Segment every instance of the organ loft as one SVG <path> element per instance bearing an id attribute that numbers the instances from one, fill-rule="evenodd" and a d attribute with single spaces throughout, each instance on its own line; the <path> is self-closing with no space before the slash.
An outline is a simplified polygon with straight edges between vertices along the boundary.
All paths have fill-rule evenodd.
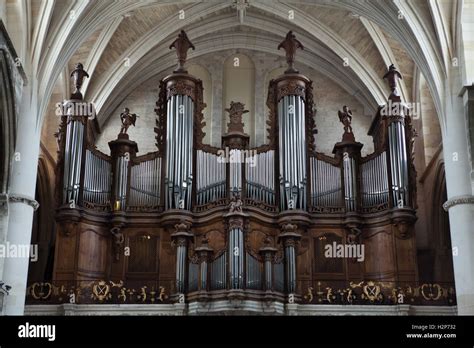
<path id="1" fill-rule="evenodd" d="M 200 51 L 182 30 L 169 48 L 176 51 L 178 66 L 161 80 L 155 104 L 154 152 L 141 153 L 141 139 L 132 135 L 133 127 L 140 128 L 143 116 L 128 105 L 112 117 L 119 119 L 115 137 L 108 140 L 108 152 L 97 149 L 92 136 L 95 119 L 80 106 L 88 103 L 80 90 L 89 76 L 80 63 L 72 73 L 74 91 L 64 103 L 79 107 L 63 108 L 57 137 L 58 149 L 55 173 L 55 245 L 50 279 L 29 279 L 26 302 L 31 305 L 73 303 L 77 305 L 102 304 L 126 304 L 161 305 L 170 313 L 192 314 L 223 313 L 307 314 L 315 305 L 380 306 L 402 305 L 431 306 L 455 306 L 456 298 L 453 281 L 425 281 L 419 275 L 415 224 L 417 220 L 417 173 L 414 162 L 414 141 L 416 134 L 410 108 L 401 101 L 399 85 L 402 75 L 392 64 L 385 77 L 390 91 L 384 105 L 374 105 L 375 111 L 367 135 L 353 125 L 362 115 L 341 103 L 337 113 L 323 115 L 332 122 L 332 154 L 318 150 L 327 129 L 321 129 L 316 122 L 318 103 L 313 90 L 320 81 L 312 81 L 298 65 L 296 57 L 306 49 L 291 30 L 277 47 L 285 52 L 286 66 L 280 75 L 271 79 L 266 87 L 264 142 L 256 147 L 247 131 L 252 111 L 238 98 L 224 106 L 226 114 L 220 144 L 207 140 L 203 81 L 189 73 L 186 65 L 188 50 Z"/>

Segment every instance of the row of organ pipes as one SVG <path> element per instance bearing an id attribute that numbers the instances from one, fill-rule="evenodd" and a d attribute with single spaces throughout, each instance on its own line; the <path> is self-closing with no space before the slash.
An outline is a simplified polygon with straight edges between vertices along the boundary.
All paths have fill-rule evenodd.
<path id="1" fill-rule="evenodd" d="M 231 163 L 221 158 L 217 151 L 200 143 L 196 121 L 202 111 L 202 83 L 186 73 L 182 66 L 162 81 L 161 99 L 165 122 L 162 126 L 166 145 L 154 154 L 137 157 L 138 147 L 126 134 L 129 125 L 135 124 L 136 116 L 126 109 L 121 116 L 123 126 L 117 139 L 109 143 L 111 155 L 100 154 L 87 140 L 88 118 L 84 115 L 65 114 L 62 118 L 63 136 L 58 140 L 62 147 L 62 203 L 89 204 L 124 211 L 129 207 L 160 207 L 164 210 L 178 209 L 192 211 L 196 207 L 221 200 L 227 205 L 232 197 L 235 202 L 256 201 L 275 207 L 274 212 L 292 210 L 309 210 L 315 212 L 314 208 L 337 207 L 346 212 L 356 212 L 361 207 L 385 206 L 396 209 L 409 205 L 409 160 L 404 115 L 393 120 L 380 117 L 377 122 L 387 125 L 388 144 L 376 156 L 360 158 L 360 148 L 351 131 L 345 131 L 342 142 L 336 144 L 334 159 L 311 150 L 311 129 L 307 129 L 313 118 L 312 92 L 311 81 L 296 71 L 289 62 L 290 68 L 280 77 L 270 82 L 268 105 L 273 111 L 273 123 L 270 127 L 271 146 L 261 150 L 249 151 L 248 136 L 243 131 L 242 114 L 246 112 L 242 103 L 231 103 L 229 131 L 223 138 L 223 147 L 229 147 L 238 161 Z M 279 288 L 283 281 L 273 258 L 267 258 L 263 263 L 244 250 L 244 228 L 234 226 L 228 230 L 228 249 L 213 260 L 209 259 L 199 267 L 199 285 L 212 289 L 255 287 Z M 186 292 L 186 276 L 189 266 L 187 244 L 181 235 L 177 256 L 176 287 L 178 292 Z M 286 291 L 294 292 L 296 274 L 294 245 L 285 241 Z M 68 103 L 83 102 L 76 94 Z M 288 36 L 284 42 L 294 45 L 294 37 Z M 183 31 L 178 40 L 189 41 Z M 392 89 L 391 101 L 398 101 Z M 258 281 L 263 273 L 265 281 Z"/>

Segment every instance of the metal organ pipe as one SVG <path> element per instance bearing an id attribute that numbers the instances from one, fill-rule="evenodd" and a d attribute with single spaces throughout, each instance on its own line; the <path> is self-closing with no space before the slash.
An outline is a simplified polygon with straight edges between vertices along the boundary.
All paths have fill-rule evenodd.
<path id="1" fill-rule="evenodd" d="M 405 130 L 403 120 L 394 120 L 389 125 L 389 138 L 390 160 L 392 179 L 392 192 L 393 206 L 396 207 L 408 206 L 408 159 L 407 154 Z"/>
<path id="2" fill-rule="evenodd" d="M 84 194 L 83 199 L 88 202 L 96 204 L 105 205 L 110 201 L 111 179 L 111 165 L 109 161 L 99 157 L 87 148 L 86 152 L 84 178 L 84 185 L 83 190 Z"/>
<path id="3" fill-rule="evenodd" d="M 310 159 L 312 187 L 311 188 L 311 199 L 313 207 L 339 207 L 344 204 L 341 201 L 342 196 L 341 177 L 341 170 L 336 166 L 313 157 Z M 348 183 L 346 179 L 344 183 Z"/>
<path id="4" fill-rule="evenodd" d="M 79 199 L 79 193 L 81 182 L 81 172 L 84 143 L 84 124 L 79 120 L 72 118 L 73 115 L 69 115 L 66 128 L 66 134 L 64 156 L 63 190 L 63 203 L 68 203 L 73 202 L 78 205 Z"/>
<path id="5" fill-rule="evenodd" d="M 361 165 L 361 181 L 362 203 L 364 207 L 380 206 L 388 203 L 389 195 L 388 182 L 387 161 L 386 159 L 387 153 L 383 151 L 382 153 L 366 162 Z"/>
<path id="6" fill-rule="evenodd" d="M 189 96 L 181 95 L 175 95 L 169 98 L 167 106 L 167 121 L 166 174 L 165 181 L 168 192 L 165 196 L 165 203 L 166 209 L 178 209 L 182 208 L 187 210 L 191 209 L 192 171 L 193 137 L 193 125 L 194 103 Z"/>
<path id="7" fill-rule="evenodd" d="M 255 201 L 260 201 L 270 205 L 275 205 L 274 176 L 274 150 L 269 150 L 269 151 L 257 154 L 256 154 L 254 159 L 255 163 L 253 167 L 248 164 L 245 166 L 246 176 L 247 197 Z"/>
<path id="8" fill-rule="evenodd" d="M 305 115 L 304 100 L 299 96 L 289 95 L 283 97 L 278 104 L 279 139 L 281 202 L 281 209 L 285 210 L 293 208 L 298 209 L 306 209 L 306 204 L 304 192 L 306 188 L 306 150 Z"/>

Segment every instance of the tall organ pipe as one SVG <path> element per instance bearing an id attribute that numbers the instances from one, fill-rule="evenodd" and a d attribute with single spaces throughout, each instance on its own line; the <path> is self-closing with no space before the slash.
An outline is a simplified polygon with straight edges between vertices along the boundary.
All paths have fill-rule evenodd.
<path id="1" fill-rule="evenodd" d="M 305 119 L 305 102 L 301 96 L 287 95 L 282 98 L 278 103 L 279 148 L 280 192 L 280 206 L 282 210 L 293 209 L 306 209 L 305 191 L 306 189 L 306 142 Z"/>
<path id="2" fill-rule="evenodd" d="M 392 201 L 394 207 L 404 207 L 408 205 L 409 196 L 408 195 L 408 163 L 406 143 L 405 128 L 401 117 L 394 120 L 389 124 L 388 129 L 390 157 L 390 164 L 392 183 Z"/>
<path id="3" fill-rule="evenodd" d="M 63 116 L 67 118 L 65 134 L 64 163 L 63 180 L 63 203 L 70 203 L 79 204 L 80 202 L 81 174 L 83 161 L 85 142 L 86 137 L 85 136 L 87 121 L 87 117 L 73 114 L 77 107 L 68 108 L 68 115 Z M 65 103 L 74 103 L 72 100 Z"/>
<path id="4" fill-rule="evenodd" d="M 166 175 L 165 182 L 167 183 L 166 188 L 168 191 L 165 195 L 165 201 L 166 209 L 180 209 L 191 210 L 191 196 L 193 173 L 192 169 L 193 147 L 193 125 L 194 103 L 190 96 L 182 95 L 174 95 L 169 98 L 167 103 L 167 123 L 166 170 Z"/>

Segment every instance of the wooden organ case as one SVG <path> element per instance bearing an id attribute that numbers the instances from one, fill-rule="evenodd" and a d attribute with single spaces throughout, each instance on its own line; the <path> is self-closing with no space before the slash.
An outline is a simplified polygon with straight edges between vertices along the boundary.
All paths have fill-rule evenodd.
<path id="1" fill-rule="evenodd" d="M 58 134 L 59 156 L 57 171 L 57 238 L 52 293 L 65 302 L 72 293 L 77 303 L 160 303 L 165 302 L 208 303 L 214 301 L 229 301 L 236 307 L 250 301 L 264 303 L 331 304 L 374 304 L 419 303 L 434 304 L 418 282 L 415 238 L 414 234 L 416 175 L 411 154 L 413 133 L 409 113 L 398 96 L 396 82 L 399 74 L 393 66 L 386 75 L 392 91 L 386 106 L 380 107 L 369 132 L 374 138 L 375 152 L 363 158 L 350 124 L 352 114 L 348 106 L 338 113 L 344 128 L 342 139 L 334 145 L 333 157 L 317 152 L 317 132 L 315 127 L 312 82 L 293 67 L 296 48 L 303 48 L 291 31 L 280 45 L 286 52 L 288 67 L 284 74 L 270 82 L 267 104 L 269 109 L 267 144 L 250 149 L 248 135 L 244 133 L 242 115 L 247 112 L 243 103 L 233 102 L 227 110 L 231 118 L 220 149 L 203 143 L 203 89 L 201 81 L 188 74 L 184 66 L 188 48 L 194 48 L 183 30 L 170 47 L 176 49 L 179 65 L 173 73 L 161 81 L 156 110 L 156 152 L 138 156 L 138 145 L 125 133 L 136 118 L 127 108 L 121 116 L 124 125 L 116 140 L 110 142 L 110 155 L 99 152 L 89 140 L 90 120 L 82 114 L 64 114 Z M 452 303 L 453 289 L 443 289 L 442 304 Z M 78 90 L 67 103 L 72 105 L 84 103 Z M 363 255 L 338 254 L 362 247 Z M 30 286 L 29 294 L 35 294 L 35 283 Z M 334 255 L 327 255 L 330 247 L 334 249 Z"/>

